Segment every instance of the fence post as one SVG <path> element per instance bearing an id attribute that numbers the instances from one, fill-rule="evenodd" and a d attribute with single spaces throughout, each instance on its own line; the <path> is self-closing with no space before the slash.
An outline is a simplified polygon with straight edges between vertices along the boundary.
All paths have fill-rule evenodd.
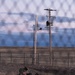
<path id="1" fill-rule="evenodd" d="M 39 52 L 38 54 L 38 66 L 39 64 Z"/>
<path id="2" fill-rule="evenodd" d="M 53 66 L 53 50 L 52 52 L 52 68 Z"/>
<path id="3" fill-rule="evenodd" d="M 70 67 L 69 62 L 69 51 L 68 54 L 68 69 Z"/>
<path id="4" fill-rule="evenodd" d="M 25 64 L 25 52 L 24 54 L 24 66 Z"/>
<path id="5" fill-rule="evenodd" d="M 34 63 L 34 53 L 30 53 L 33 55 L 31 55 L 32 59 L 32 66 Z"/>
<path id="6" fill-rule="evenodd" d="M 10 54 L 11 63 L 12 65 L 12 52 L 10 53 L 11 55 Z"/>
<path id="7" fill-rule="evenodd" d="M 0 64 L 1 62 L 1 51 L 0 53 Z"/>

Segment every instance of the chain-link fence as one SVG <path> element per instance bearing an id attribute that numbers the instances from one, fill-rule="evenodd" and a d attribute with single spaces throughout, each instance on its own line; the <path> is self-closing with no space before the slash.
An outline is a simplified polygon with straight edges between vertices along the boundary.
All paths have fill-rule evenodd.
<path id="1" fill-rule="evenodd" d="M 53 22 L 53 25 L 51 26 L 52 44 L 53 47 L 75 47 L 75 38 L 74 40 L 75 34 L 75 29 L 74 31 L 75 25 L 74 27 L 75 21 L 75 11 L 74 9 L 75 5 L 75 1 L 73 0 L 65 0 L 67 1 L 63 0 L 37 0 L 39 1 L 35 0 L 0 0 L 0 46 L 33 46 L 34 44 L 34 29 L 36 25 L 35 24 L 36 15 L 38 16 L 38 20 L 37 33 L 36 32 L 37 38 L 37 43 L 36 41 L 37 46 L 44 46 L 42 47 L 47 46 L 45 47 L 50 46 L 49 43 L 49 28 L 46 24 L 46 21 L 48 21 L 48 12 L 43 9 L 49 8 L 54 9 L 57 11 L 52 11 L 51 14 L 53 16 L 54 20 L 49 20 Z"/>
<path id="2" fill-rule="evenodd" d="M 41 58 L 44 55 L 40 56 L 40 58 L 38 61 L 36 60 L 37 56 L 36 53 L 37 55 L 36 49 L 37 47 L 41 47 L 41 49 L 46 47 L 50 51 L 52 52 L 53 47 L 63 47 L 64 50 L 66 46 L 67 47 L 71 47 L 71 48 L 75 47 L 75 14 L 75 0 L 0 0 L 0 47 L 30 47 L 34 48 L 34 55 L 31 60 L 32 60 L 31 63 L 32 63 L 34 57 L 34 62 L 36 63 L 38 62 L 38 64 L 41 59 L 42 61 L 41 60 L 41 64 L 43 62 L 44 64 L 43 59 L 42 60 Z M 53 53 L 57 54 L 54 58 L 47 60 L 54 62 L 51 64 L 60 64 L 57 66 L 64 64 L 59 62 L 64 62 L 66 66 L 71 65 L 71 59 L 73 62 L 74 60 L 75 59 L 71 56 L 69 52 L 64 52 L 64 54 L 59 51 L 57 53 L 56 51 Z M 13 59 L 14 60 L 10 59 L 12 56 L 12 54 L 11 53 L 7 55 L 7 56 L 11 57 L 7 59 L 11 61 L 8 61 L 8 62 L 12 61 L 13 63 L 14 61 L 17 62 Z M 46 59 L 48 59 L 49 56 L 47 57 L 48 54 L 44 56 L 45 61 L 48 63 Z M 1 61 L 5 60 L 4 55 L 1 60 L 0 58 Z M 67 55 L 65 57 L 61 55 L 59 54 Z M 63 60 L 60 59 L 60 55 L 61 56 L 62 56 Z M 50 54 L 52 58 L 54 56 Z M 74 61 L 73 63 L 72 65 L 75 65 Z M 24 62 L 24 61 L 22 58 L 21 60 Z M 56 58 L 56 56 L 59 57 L 59 58 Z M 39 52 L 39 54 L 38 57 L 40 54 Z M 15 56 L 14 54 L 13 56 Z M 19 56 L 18 54 L 17 56 Z M 28 60 L 27 58 L 26 60 Z"/>

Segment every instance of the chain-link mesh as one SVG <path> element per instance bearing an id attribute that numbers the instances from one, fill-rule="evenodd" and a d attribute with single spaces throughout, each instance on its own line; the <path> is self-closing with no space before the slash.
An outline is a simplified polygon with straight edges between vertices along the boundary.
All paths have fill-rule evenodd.
<path id="1" fill-rule="evenodd" d="M 47 50 L 44 48 L 50 49 L 51 53 L 52 51 L 52 47 L 75 47 L 75 0 L 0 0 L 0 47 L 31 47 L 35 49 L 34 52 L 34 56 L 32 55 L 30 59 L 31 60 L 33 60 L 29 63 L 33 63 L 43 64 L 45 60 L 46 65 L 47 64 L 50 64 L 50 61 L 54 62 L 52 64 L 56 66 L 57 63 L 57 66 L 64 65 L 69 67 L 70 65 L 75 66 L 74 60 L 74 56 L 71 56 L 70 52 L 62 52 L 62 54 L 59 50 L 54 52 L 54 58 L 51 56 L 54 59 L 50 60 L 48 52 L 46 54 L 40 51 L 38 51 L 39 54 L 37 55 L 36 49 L 37 47 L 41 47 L 41 49 Z M 15 57 L 17 59 L 11 59 L 5 58 L 6 53 L 4 56 L 0 55 L 2 59 L 0 59 L 2 63 L 6 61 L 8 59 L 9 61 L 5 63 L 10 63 L 11 60 L 12 64 L 14 61 L 17 62 L 19 62 L 14 60 L 19 60 Z M 8 53 L 8 56 L 13 57 L 16 55 L 10 53 L 10 56 Z M 60 75 L 63 73 L 61 71 L 57 73 Z M 25 59 L 27 62 L 28 64 L 28 59 L 30 58 Z M 24 62 L 25 63 L 24 59 L 20 59 Z M 18 54 L 17 54 L 16 56 L 22 56 Z M 38 60 L 37 58 L 38 56 Z M 71 63 L 72 61 L 72 65 Z M 34 61 L 33 59 L 34 58 Z M 39 62 L 40 61 L 42 62 Z"/>
<path id="2" fill-rule="evenodd" d="M 49 43 L 49 32 L 48 32 L 49 30 L 47 24 L 46 26 L 46 21 L 48 21 L 48 12 L 47 12 L 43 9 L 47 8 L 51 8 L 56 10 L 57 11 L 52 11 L 51 14 L 53 17 L 51 21 L 52 23 L 53 21 L 53 25 L 51 27 L 52 42 L 52 46 L 55 47 L 75 47 L 75 38 L 74 40 L 75 35 L 74 32 L 75 34 L 74 27 L 75 29 L 74 23 L 75 25 L 75 11 L 74 9 L 75 5 L 75 1 L 73 0 L 65 0 L 67 1 L 63 0 L 37 0 L 39 1 L 35 0 L 0 0 L 0 46 L 33 46 L 34 44 L 34 29 L 36 25 L 35 24 L 36 14 L 38 17 L 38 27 L 36 35 L 37 35 L 37 46 L 50 46 Z"/>

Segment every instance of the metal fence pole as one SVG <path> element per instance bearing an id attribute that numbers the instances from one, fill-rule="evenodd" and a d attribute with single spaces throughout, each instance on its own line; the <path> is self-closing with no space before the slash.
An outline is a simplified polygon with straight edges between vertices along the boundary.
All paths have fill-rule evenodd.
<path id="1" fill-rule="evenodd" d="M 12 51 L 10 54 L 11 63 L 12 65 Z"/>
<path id="2" fill-rule="evenodd" d="M 38 55 L 38 66 L 40 61 L 39 60 L 39 52 Z"/>
<path id="3" fill-rule="evenodd" d="M 68 54 L 68 69 L 70 66 L 69 59 L 70 59 L 69 55 L 69 51 Z"/>
<path id="4" fill-rule="evenodd" d="M 1 51 L 0 53 L 0 64 L 1 62 Z"/>
<path id="5" fill-rule="evenodd" d="M 24 54 L 24 66 L 25 64 L 25 52 Z"/>

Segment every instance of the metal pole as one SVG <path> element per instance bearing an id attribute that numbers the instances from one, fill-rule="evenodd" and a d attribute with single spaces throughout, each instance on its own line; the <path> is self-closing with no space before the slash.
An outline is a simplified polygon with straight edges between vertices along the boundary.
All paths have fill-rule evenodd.
<path id="1" fill-rule="evenodd" d="M 50 46 L 49 45 L 50 56 L 50 63 L 52 67 L 52 40 L 51 29 L 51 24 L 50 20 L 51 14 L 50 9 L 49 12 L 49 23 L 50 21 L 49 29 L 49 40 Z"/>
<path id="2" fill-rule="evenodd" d="M 51 13 L 51 11 L 54 11 L 51 9 L 43 9 L 49 12 L 49 46 L 50 44 L 49 48 L 50 58 L 50 64 L 52 67 L 52 42 L 51 29 L 51 21 L 50 23 L 51 19 L 50 21 Z"/>
<path id="3" fill-rule="evenodd" d="M 38 19 L 36 14 L 35 18 L 36 16 L 35 20 L 35 24 L 34 35 L 34 63 L 36 66 L 36 60 L 37 56 L 36 52 L 37 54 L 37 44 L 36 46 L 37 42 L 37 31 Z"/>
<path id="4" fill-rule="evenodd" d="M 49 12 L 49 25 L 50 23 L 49 28 L 49 40 L 50 46 L 49 46 L 50 58 L 50 63 L 52 67 L 52 41 L 51 28 L 51 11 L 55 11 L 57 10 L 49 9 L 43 9 Z"/>

